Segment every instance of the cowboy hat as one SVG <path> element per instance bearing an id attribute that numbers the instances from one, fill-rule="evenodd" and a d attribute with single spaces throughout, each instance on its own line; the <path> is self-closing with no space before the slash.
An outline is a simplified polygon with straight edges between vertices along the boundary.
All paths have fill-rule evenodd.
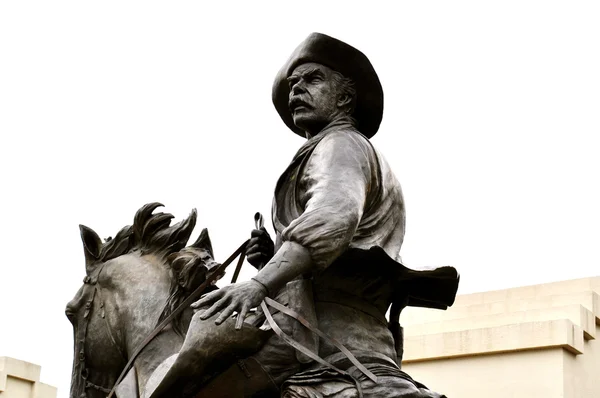
<path id="1" fill-rule="evenodd" d="M 311 33 L 295 50 L 276 76 L 273 87 L 272 98 L 275 108 L 286 125 L 294 132 L 304 137 L 306 133 L 295 125 L 288 104 L 290 88 L 287 79 L 298 65 L 311 62 L 324 65 L 338 72 L 354 81 L 357 94 L 356 104 L 353 116 L 357 123 L 358 130 L 364 135 L 370 138 L 376 134 L 383 116 L 383 90 L 377 74 L 369 60 L 363 53 L 351 46 L 339 40 L 320 33 Z"/>

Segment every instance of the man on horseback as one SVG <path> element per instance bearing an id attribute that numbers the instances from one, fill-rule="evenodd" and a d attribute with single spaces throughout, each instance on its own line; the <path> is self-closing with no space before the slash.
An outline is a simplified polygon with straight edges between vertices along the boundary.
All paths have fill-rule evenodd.
<path id="1" fill-rule="evenodd" d="M 402 339 L 397 317 L 404 306 L 415 305 L 443 308 L 453 303 L 459 276 L 446 278 L 433 292 L 436 276 L 420 275 L 397 262 L 405 231 L 405 208 L 400 186 L 385 160 L 369 140 L 378 130 L 383 114 L 383 91 L 375 70 L 365 55 L 347 44 L 323 34 L 313 33 L 297 48 L 276 77 L 273 88 L 273 102 L 280 116 L 291 130 L 307 139 L 277 183 L 272 212 L 274 226 L 277 236 L 274 245 L 265 230 L 255 230 L 248 251 L 248 260 L 260 270 L 252 280 L 227 286 L 205 296 L 192 306 L 207 308 L 200 317 L 205 320 L 217 314 L 215 324 L 220 324 L 237 312 L 236 329 L 240 328 L 250 310 L 259 306 L 267 296 L 292 309 L 293 315 L 275 311 L 272 317 L 274 327 L 297 343 L 295 348 L 275 335 L 251 359 L 260 364 L 285 397 L 346 397 L 350 388 L 367 397 L 441 397 L 413 380 L 400 370 Z M 320 339 L 299 323 L 299 319 L 306 320 L 332 339 Z M 384 315 L 392 303 L 393 320 L 389 324 Z M 335 342 L 341 343 L 352 355 L 341 353 Z"/>

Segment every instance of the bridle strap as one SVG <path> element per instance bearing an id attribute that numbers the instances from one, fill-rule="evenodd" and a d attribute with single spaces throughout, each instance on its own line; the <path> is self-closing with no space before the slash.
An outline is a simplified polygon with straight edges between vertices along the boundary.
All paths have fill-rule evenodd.
<path id="1" fill-rule="evenodd" d="M 111 390 L 102 386 L 94 384 L 86 380 L 85 383 L 85 388 L 87 389 L 91 388 L 105 393 L 109 393 Z"/>
<path id="2" fill-rule="evenodd" d="M 166 326 L 176 317 L 193 303 L 197 299 L 199 298 L 204 290 L 216 280 L 235 259 L 236 257 L 240 256 L 240 263 L 245 258 L 245 254 L 249 239 L 248 239 L 223 263 L 213 272 L 209 275 L 203 283 L 199 286 L 166 318 L 142 341 L 133 353 L 116 381 L 107 398 L 113 398 L 116 388 L 121 382 L 127 374 L 137 357 L 142 351 L 162 330 Z"/>
<path id="3" fill-rule="evenodd" d="M 106 316 L 105 305 L 100 289 L 97 284 L 95 287 L 97 293 L 96 294 L 100 301 L 100 308 L 101 312 L 100 315 L 104 322 L 106 327 L 107 333 L 111 341 L 123 359 L 125 361 L 127 357 L 122 346 L 118 344 L 115 338 L 111 327 Z M 109 392 L 109 390 L 103 392 Z"/>
<path id="4" fill-rule="evenodd" d="M 101 295 L 98 283 L 101 274 L 104 268 L 104 263 L 94 277 L 86 276 L 83 281 L 86 288 L 91 292 L 85 303 L 84 316 L 84 323 L 80 333 L 76 336 L 80 345 L 79 356 L 79 376 L 83 384 L 81 397 L 87 397 L 87 389 L 91 388 L 105 393 L 109 393 L 110 389 L 94 384 L 88 380 L 89 374 L 89 370 L 86 365 L 85 358 L 85 342 L 87 339 L 88 326 L 91 318 L 95 300 L 99 297 L 99 303 L 100 315 L 104 320 L 107 332 L 113 344 L 125 360 L 126 358 L 122 349 L 116 342 L 113 336 L 111 328 L 105 315 L 104 301 Z"/>
<path id="5" fill-rule="evenodd" d="M 88 371 L 85 358 L 85 342 L 87 338 L 87 332 L 92 310 L 92 308 L 96 292 L 95 286 L 91 283 L 91 279 L 87 275 L 84 281 L 84 289 L 90 292 L 88 297 L 87 292 L 83 293 L 86 294 L 87 298 L 85 302 L 84 315 L 83 314 L 84 321 L 82 326 L 78 331 L 76 338 L 77 340 L 76 345 L 79 344 L 79 352 L 75 352 L 78 367 L 78 371 L 81 384 L 82 392 L 84 396 L 87 388 L 87 383 Z"/>
<path id="6" fill-rule="evenodd" d="M 102 268 L 95 279 L 88 278 L 84 279 L 84 283 L 88 286 L 93 287 L 91 297 L 86 302 L 86 306 L 84 315 L 85 321 L 83 331 L 83 338 L 80 339 L 80 344 L 82 344 L 80 351 L 80 359 L 81 365 L 80 376 L 83 380 L 83 396 L 86 396 L 86 390 L 91 388 L 106 393 L 110 393 L 110 389 L 93 383 L 88 380 L 89 374 L 89 370 L 85 365 L 85 341 L 87 338 L 87 332 L 89 323 L 92 313 L 93 304 L 97 297 L 100 312 L 99 316 L 104 320 L 104 322 L 108 336 L 116 349 L 125 361 L 126 360 L 126 356 L 121 346 L 116 341 L 113 335 L 112 330 L 106 317 L 104 301 L 101 295 L 101 291 L 98 284 L 98 279 Z"/>

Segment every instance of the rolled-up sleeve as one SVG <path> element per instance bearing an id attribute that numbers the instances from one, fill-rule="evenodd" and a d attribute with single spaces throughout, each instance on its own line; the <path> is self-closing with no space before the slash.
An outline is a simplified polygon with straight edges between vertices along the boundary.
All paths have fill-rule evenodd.
<path id="1" fill-rule="evenodd" d="M 282 241 L 292 241 L 300 244 L 310 251 L 315 268 L 323 269 L 333 262 L 350 244 L 362 217 L 370 185 L 371 168 L 369 152 L 371 148 L 364 138 L 357 134 L 342 132 L 333 132 L 322 139 L 316 147 L 299 175 L 297 198 L 303 208 L 302 214 L 292 222 L 282 233 Z"/>

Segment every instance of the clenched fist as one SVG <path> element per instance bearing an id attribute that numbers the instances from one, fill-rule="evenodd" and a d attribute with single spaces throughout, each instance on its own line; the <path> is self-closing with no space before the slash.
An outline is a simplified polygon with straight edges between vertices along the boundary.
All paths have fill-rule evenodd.
<path id="1" fill-rule="evenodd" d="M 273 241 L 265 228 L 261 227 L 260 229 L 254 229 L 251 233 L 251 238 L 247 250 L 247 259 L 249 263 L 259 270 L 270 261 L 274 254 L 274 245 Z"/>

